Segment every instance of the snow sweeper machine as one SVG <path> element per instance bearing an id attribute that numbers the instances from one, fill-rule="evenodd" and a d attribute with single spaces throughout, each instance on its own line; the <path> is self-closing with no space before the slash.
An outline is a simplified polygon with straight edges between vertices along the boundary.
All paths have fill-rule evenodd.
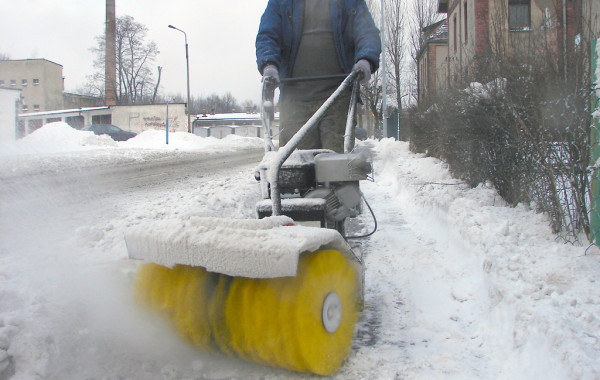
<path id="1" fill-rule="evenodd" d="M 264 199 L 256 204 L 257 219 L 249 220 L 196 217 L 162 220 L 133 227 L 125 236 L 130 258 L 146 261 L 140 267 L 135 284 L 136 297 L 144 305 L 165 315 L 184 339 L 193 345 L 207 351 L 216 350 L 250 361 L 295 371 L 327 375 L 336 372 L 349 353 L 363 298 L 363 259 L 350 248 L 344 226 L 346 218 L 357 216 L 361 211 L 363 198 L 358 182 L 369 178 L 373 167 L 367 154 L 353 151 L 359 73 L 355 71 L 345 77 L 342 83 L 284 147 L 277 150 L 272 141 L 271 125 L 274 113 L 274 92 L 278 84 L 263 80 L 261 115 L 264 131 L 265 155 L 255 172 Z M 344 154 L 329 150 L 298 150 L 298 145 L 344 91 L 351 91 L 349 109 L 344 138 Z M 297 80 L 319 80 L 325 77 L 294 79 Z"/>

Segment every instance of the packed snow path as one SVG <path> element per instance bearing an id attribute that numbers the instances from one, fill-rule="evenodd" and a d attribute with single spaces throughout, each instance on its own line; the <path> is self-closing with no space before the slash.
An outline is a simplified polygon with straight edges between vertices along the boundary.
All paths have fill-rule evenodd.
<path id="1" fill-rule="evenodd" d="M 365 306 L 349 358 L 334 379 L 594 379 L 600 377 L 600 305 L 598 251 L 559 244 L 549 232 L 545 218 L 523 207 L 510 208 L 486 185 L 472 190 L 451 178 L 442 162 L 409 153 L 406 144 L 387 140 L 374 144 L 377 152 L 375 182 L 361 185 L 379 220 L 379 232 L 360 243 L 366 266 Z M 189 347 L 161 320 L 137 308 L 132 301 L 131 284 L 136 264 L 127 258 L 122 233 L 129 225 L 179 214 L 251 218 L 260 192 L 251 172 L 261 153 L 258 145 L 254 162 L 246 155 L 244 165 L 227 164 L 223 170 L 180 167 L 179 173 L 167 174 L 156 161 L 183 162 L 195 152 L 120 149 L 5 157 L 0 167 L 0 324 L 0 378 L 27 379 L 255 379 L 308 378 L 304 375 L 247 363 L 218 354 L 203 354 Z M 154 168 L 139 176 L 122 174 L 136 165 Z M 367 232 L 372 224 L 367 214 L 356 221 Z"/>

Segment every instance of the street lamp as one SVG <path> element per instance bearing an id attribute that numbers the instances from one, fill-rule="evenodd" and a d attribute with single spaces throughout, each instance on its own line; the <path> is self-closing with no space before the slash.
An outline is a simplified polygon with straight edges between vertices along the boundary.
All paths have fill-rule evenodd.
<path id="1" fill-rule="evenodd" d="M 185 38 L 186 63 L 187 65 L 187 107 L 188 129 L 188 133 L 192 132 L 191 120 L 190 115 L 190 91 L 189 68 L 189 59 L 188 50 L 187 35 L 183 30 L 179 29 L 172 25 L 168 25 L 169 28 L 174 29 L 183 33 Z"/>
<path id="2" fill-rule="evenodd" d="M 385 35 L 385 7 L 384 0 L 381 0 L 381 33 L 382 55 L 381 61 L 382 77 L 382 108 L 381 112 L 382 116 L 382 137 L 387 138 L 387 121 L 386 117 L 387 111 L 387 100 L 386 67 L 386 60 L 385 58 L 386 54 L 385 50 L 386 46 Z"/>

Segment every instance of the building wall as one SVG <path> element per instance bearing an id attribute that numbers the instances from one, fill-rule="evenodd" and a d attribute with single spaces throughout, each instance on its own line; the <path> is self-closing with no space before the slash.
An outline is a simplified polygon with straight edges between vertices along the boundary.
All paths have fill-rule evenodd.
<path id="1" fill-rule="evenodd" d="M 16 139 L 17 115 L 18 108 L 20 107 L 21 91 L 17 89 L 10 89 L 0 88 L 0 142 L 12 141 Z"/>
<path id="2" fill-rule="evenodd" d="M 435 91 L 437 92 L 447 88 L 448 86 L 448 71 L 449 67 L 448 62 L 448 44 L 435 44 L 436 55 L 435 70 Z"/>
<path id="3" fill-rule="evenodd" d="M 448 57 L 448 18 L 439 21 L 424 28 L 422 32 L 425 39 L 425 42 L 417 57 L 418 61 L 417 69 L 418 102 L 430 96 L 434 96 L 442 90 L 448 88 L 448 68 L 449 64 Z"/>
<path id="4" fill-rule="evenodd" d="M 67 109 L 82 108 L 103 106 L 105 101 L 101 98 L 90 96 L 68 93 L 63 93 L 64 104 L 64 108 Z"/>
<path id="5" fill-rule="evenodd" d="M 574 0 L 567 0 L 567 49 L 563 51 L 562 6 L 562 1 L 552 0 L 531 0 L 530 13 L 530 27 L 519 30 L 509 30 L 509 11 L 508 0 L 450 0 L 448 8 L 449 30 L 449 49 L 450 77 L 455 83 L 468 78 L 478 63 L 477 59 L 484 59 L 490 52 L 502 56 L 522 56 L 531 59 L 548 59 L 548 54 L 557 64 L 561 61 L 563 52 L 572 48 L 575 36 L 582 27 L 574 23 L 578 15 Z M 598 5 L 598 0 L 584 0 L 594 2 Z"/>
<path id="6" fill-rule="evenodd" d="M 584 21 L 583 33 L 587 41 L 600 38 L 600 1 L 596 0 L 583 0 L 583 4 L 582 8 Z"/>
<path id="7" fill-rule="evenodd" d="M 428 51 L 430 47 L 428 44 L 425 48 L 425 52 L 420 56 L 418 64 L 418 100 L 420 101 L 424 99 L 428 96 L 428 85 L 427 87 L 428 79 L 428 71 L 429 61 L 428 63 L 429 56 Z"/>
<path id="8" fill-rule="evenodd" d="M 49 111 L 63 109 L 64 106 L 63 95 L 64 88 L 62 72 L 62 66 L 53 62 L 43 59 L 26 59 L 24 60 L 8 60 L 0 61 L 0 81 L 4 81 L 4 87 L 19 89 L 22 91 L 23 102 L 20 113 Z"/>
<path id="9" fill-rule="evenodd" d="M 428 42 L 419 58 L 418 67 L 418 96 L 420 101 L 429 96 L 433 96 L 440 91 L 448 87 L 448 44 L 445 42 Z"/>
<path id="10" fill-rule="evenodd" d="M 154 105 L 111 106 L 112 114 L 112 123 L 120 128 L 137 133 L 152 129 L 165 129 L 166 125 L 167 111 L 167 104 L 156 104 Z M 169 124 L 169 131 L 187 131 L 187 116 L 185 112 L 185 103 L 168 104 Z"/>

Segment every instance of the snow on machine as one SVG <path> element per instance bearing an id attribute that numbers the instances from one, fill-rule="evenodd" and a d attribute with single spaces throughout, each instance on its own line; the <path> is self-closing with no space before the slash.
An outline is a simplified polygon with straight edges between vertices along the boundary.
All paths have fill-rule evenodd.
<path id="1" fill-rule="evenodd" d="M 254 174 L 260 182 L 263 199 L 256 206 L 257 220 L 249 220 L 191 217 L 184 220 L 173 219 L 138 225 L 125 234 L 130 258 L 144 260 L 137 275 L 135 287 L 137 297 L 145 306 L 165 314 L 183 338 L 193 345 L 205 350 L 217 349 L 246 360 L 295 371 L 327 375 L 337 371 L 350 351 L 354 330 L 362 304 L 363 271 L 361 258 L 354 254 L 345 236 L 344 221 L 359 214 L 363 197 L 358 184 L 371 173 L 371 164 L 364 153 L 353 153 L 356 103 L 358 96 L 358 71 L 348 75 L 337 89 L 284 147 L 276 150 L 272 141 L 271 128 L 275 83 L 263 81 L 263 102 L 261 110 L 265 139 L 265 156 Z M 352 90 L 344 143 L 344 154 L 339 154 L 329 150 L 296 150 L 308 131 L 316 125 L 326 111 L 343 92 Z"/>

